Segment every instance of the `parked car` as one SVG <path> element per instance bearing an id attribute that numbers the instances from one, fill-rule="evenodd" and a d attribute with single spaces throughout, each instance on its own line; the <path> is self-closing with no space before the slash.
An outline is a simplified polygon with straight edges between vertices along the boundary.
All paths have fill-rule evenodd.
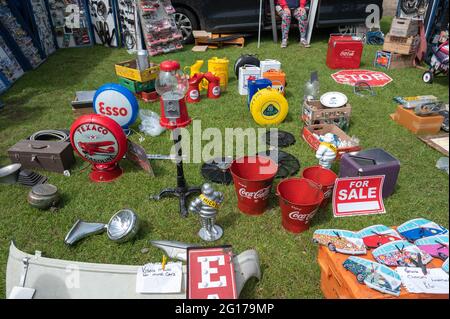
<path id="1" fill-rule="evenodd" d="M 444 262 L 449 256 L 449 235 L 438 235 L 436 236 L 428 237 L 420 239 L 415 241 L 415 245 L 432 256 L 438 258 L 442 259 Z"/>
<path id="2" fill-rule="evenodd" d="M 229 0 L 225 1 L 209 0 L 172 0 L 172 3 L 176 10 L 175 19 L 183 34 L 185 42 L 192 42 L 193 38 L 192 31 L 200 29 L 210 32 L 221 33 L 250 32 L 257 32 L 259 23 L 259 0 Z M 366 19 L 369 14 L 366 11 L 367 6 L 371 4 L 379 5 L 381 18 L 382 14 L 383 0 L 321 0 L 319 4 L 317 17 L 314 25 L 319 28 L 326 27 L 332 27 L 346 25 L 364 24 Z M 270 1 L 264 0 L 263 17 L 263 29 L 271 29 L 270 8 Z"/>
<path id="3" fill-rule="evenodd" d="M 405 240 L 401 240 L 392 242 L 379 247 L 372 252 L 373 257 L 375 258 L 377 262 L 382 263 L 388 266 L 415 267 L 422 267 L 430 262 L 432 258 L 429 254 L 421 250 L 416 246 L 412 244 Z"/>
<path id="4" fill-rule="evenodd" d="M 387 243 L 403 239 L 395 230 L 383 225 L 375 225 L 365 228 L 357 233 L 362 237 L 365 244 L 368 248 L 376 248 Z"/>
<path id="5" fill-rule="evenodd" d="M 423 218 L 417 218 L 419 219 L 414 219 L 406 222 L 398 227 L 397 230 L 400 234 L 408 240 L 413 242 L 421 238 L 444 234 L 448 233 L 447 229 L 441 226 L 436 223 Z"/>
<path id="6" fill-rule="evenodd" d="M 331 229 L 322 229 L 314 232 L 312 239 L 314 243 L 322 245 L 327 246 L 330 251 L 353 255 L 366 254 L 366 249 L 364 243 L 362 239 L 357 233 L 345 230 Z"/>
<path id="7" fill-rule="evenodd" d="M 343 267 L 355 275 L 359 283 L 364 284 L 373 289 L 381 292 L 391 294 L 396 296 L 400 296 L 401 278 L 395 271 L 384 265 L 365 259 L 359 257 L 351 256 L 343 263 Z"/>

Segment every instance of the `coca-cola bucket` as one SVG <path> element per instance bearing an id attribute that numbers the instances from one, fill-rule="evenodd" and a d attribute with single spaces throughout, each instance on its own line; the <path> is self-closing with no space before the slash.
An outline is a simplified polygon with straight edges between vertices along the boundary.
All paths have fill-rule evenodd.
<path id="1" fill-rule="evenodd" d="M 282 224 L 285 229 L 294 233 L 299 233 L 309 229 L 311 220 L 317 212 L 323 200 L 324 196 L 321 186 L 310 180 L 303 178 L 291 178 L 281 181 L 277 188 L 277 194 L 279 197 L 279 204 L 281 208 L 282 216 Z"/>
<path id="2" fill-rule="evenodd" d="M 232 164 L 230 168 L 238 199 L 238 208 L 244 213 L 250 215 L 259 215 L 263 214 L 267 207 L 273 181 L 278 171 L 278 165 L 268 157 L 262 156 L 249 156 L 237 159 Z"/>
<path id="3" fill-rule="evenodd" d="M 325 207 L 329 202 L 332 196 L 335 182 L 338 177 L 332 170 L 324 168 L 320 166 L 314 166 L 310 167 L 304 169 L 302 175 L 305 178 L 313 181 L 318 184 L 322 186 L 322 189 L 324 193 L 324 199 L 320 207 Z"/>

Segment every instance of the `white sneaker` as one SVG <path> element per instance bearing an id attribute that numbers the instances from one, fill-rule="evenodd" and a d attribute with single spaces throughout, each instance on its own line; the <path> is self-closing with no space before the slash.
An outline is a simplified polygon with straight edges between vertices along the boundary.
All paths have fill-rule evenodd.
<path id="1" fill-rule="evenodd" d="M 300 45 L 302 45 L 306 48 L 307 48 L 311 47 L 309 43 L 308 43 L 306 39 L 301 39 L 300 41 Z"/>
<path id="2" fill-rule="evenodd" d="M 281 42 L 281 48 L 286 48 L 288 44 L 288 43 L 287 39 L 283 39 Z"/>

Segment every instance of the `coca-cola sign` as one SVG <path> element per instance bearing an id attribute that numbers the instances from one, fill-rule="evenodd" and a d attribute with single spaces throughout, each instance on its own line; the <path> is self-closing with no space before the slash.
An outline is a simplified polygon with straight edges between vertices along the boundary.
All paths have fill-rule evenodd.
<path id="1" fill-rule="evenodd" d="M 344 58 L 350 58 L 354 57 L 356 52 L 354 50 L 346 49 L 340 52 L 340 56 Z"/>
<path id="2" fill-rule="evenodd" d="M 269 185 L 269 186 L 253 192 L 249 192 L 243 187 L 239 189 L 239 195 L 242 197 L 252 200 L 264 200 L 268 198 L 270 193 L 271 185 Z"/>
<path id="3" fill-rule="evenodd" d="M 310 220 L 314 217 L 318 210 L 319 209 L 315 209 L 315 210 L 308 214 L 302 214 L 298 211 L 296 211 L 289 213 L 289 217 L 290 219 L 299 221 L 304 222 L 307 224 L 308 224 Z"/>

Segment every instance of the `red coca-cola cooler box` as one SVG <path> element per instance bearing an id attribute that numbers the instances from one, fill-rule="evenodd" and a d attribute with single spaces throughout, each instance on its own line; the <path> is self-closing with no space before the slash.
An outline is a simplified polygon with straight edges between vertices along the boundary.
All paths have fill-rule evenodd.
<path id="1" fill-rule="evenodd" d="M 328 46 L 327 59 L 326 63 L 329 68 L 334 69 L 358 69 L 360 65 L 364 44 L 362 39 L 354 35 L 350 35 L 332 34 L 330 37 Z"/>

